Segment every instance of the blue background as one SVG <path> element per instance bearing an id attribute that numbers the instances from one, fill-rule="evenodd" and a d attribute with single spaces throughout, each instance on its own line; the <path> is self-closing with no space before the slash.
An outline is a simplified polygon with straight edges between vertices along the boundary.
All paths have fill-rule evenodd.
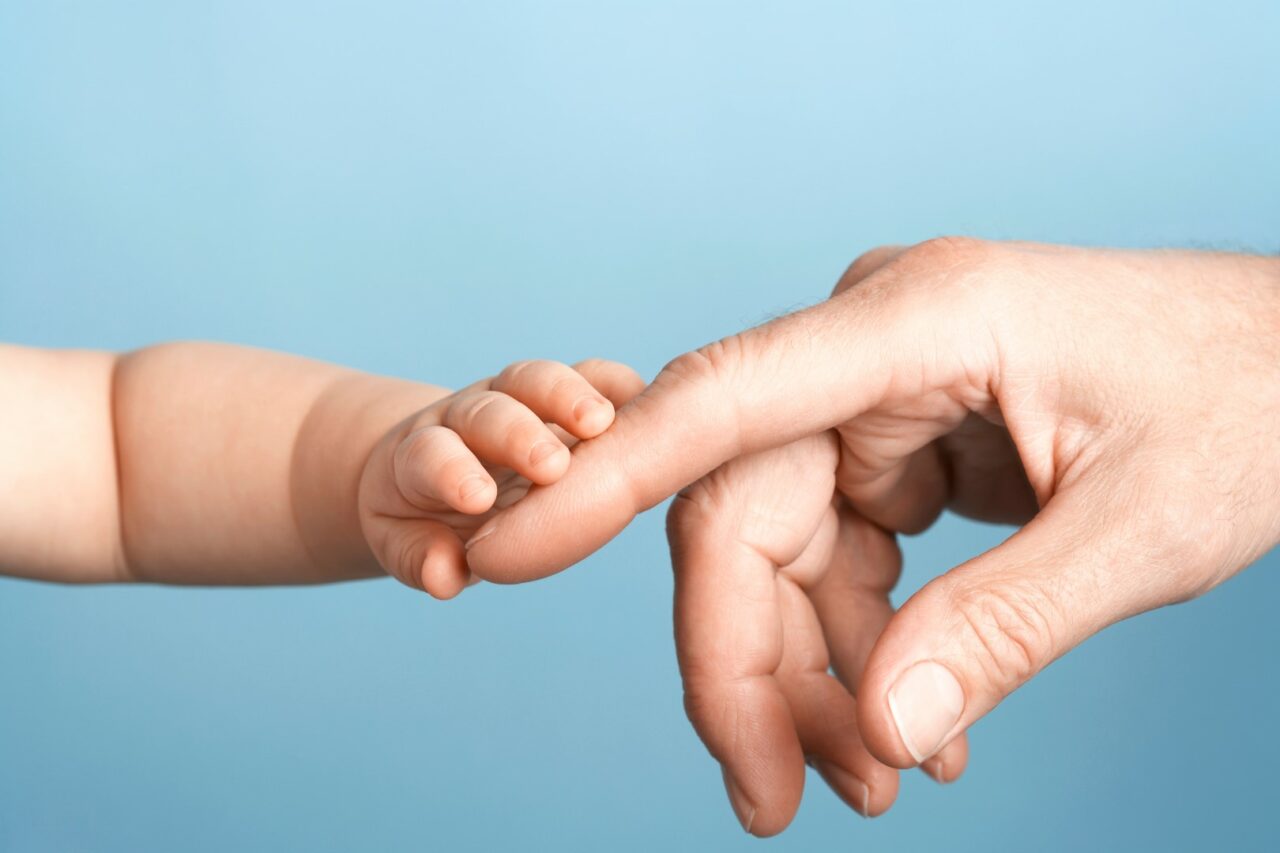
<path id="1" fill-rule="evenodd" d="M 458 386 L 518 358 L 609 355 L 651 374 L 673 354 L 824 295 L 848 261 L 867 247 L 948 233 L 1116 245 L 1202 245 L 1275 251 L 1280 230 L 1280 8 L 1275 3 L 871 4 L 829 3 L 81 3 L 0 1 L 0 338 L 38 345 L 130 348 L 165 339 L 208 338 L 255 344 Z M 0 850 L 128 850 L 717 849 L 748 845 L 724 800 L 717 770 L 684 722 L 670 638 L 670 578 L 658 511 L 577 569 L 527 588 L 481 588 L 443 605 L 384 580 L 310 589 L 70 588 L 0 581 Z M 971 772 L 947 790 L 911 773 L 891 814 L 865 822 L 814 783 L 794 824 L 770 849 L 1276 849 L 1279 559 L 1275 556 L 1199 601 L 1120 624 L 1058 663 L 974 728 Z M 1007 532 L 949 520 L 908 546 L 903 594 Z"/>

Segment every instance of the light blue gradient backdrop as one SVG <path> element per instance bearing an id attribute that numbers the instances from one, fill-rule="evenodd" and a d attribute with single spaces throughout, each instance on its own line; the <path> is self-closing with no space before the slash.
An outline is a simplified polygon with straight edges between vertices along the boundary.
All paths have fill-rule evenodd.
<path id="1" fill-rule="evenodd" d="M 823 295 L 850 259 L 869 246 L 951 233 L 1096 244 L 1225 246 L 1275 251 L 1280 240 L 1280 7 L 1273 3 L 876 4 L 90 3 L 0 1 L 0 337 L 38 345 L 129 348 L 171 338 L 209 338 L 260 345 L 445 384 L 460 385 L 518 358 L 605 355 L 629 361 L 649 375 L 674 354 Z M 476 589 L 444 605 L 387 582 L 261 591 L 62 587 L 0 582 L 0 849 L 13 851 L 656 849 L 728 849 L 747 844 L 724 801 L 717 770 L 684 722 L 670 638 L 670 578 L 659 512 L 650 513 L 582 567 L 532 587 Z M 1056 664 L 974 729 L 972 771 L 948 790 L 912 773 L 892 813 L 867 823 L 815 783 L 778 850 L 1275 849 L 1280 569 L 1275 555 L 1203 600 L 1121 624 Z M 909 543 L 904 591 L 1001 538 L 1005 532 L 950 520 Z"/>

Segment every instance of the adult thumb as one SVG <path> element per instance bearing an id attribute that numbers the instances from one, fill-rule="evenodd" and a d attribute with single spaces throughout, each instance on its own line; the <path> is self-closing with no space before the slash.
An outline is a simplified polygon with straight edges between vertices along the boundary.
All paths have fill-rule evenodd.
<path id="1" fill-rule="evenodd" d="M 1109 624 L 1162 603 L 1132 570 L 1124 571 L 1122 530 L 1093 514 L 1082 495 L 1059 494 L 1030 522 L 1000 546 L 931 581 L 907 601 L 884 630 L 871 653 L 858 690 L 860 731 L 869 750 L 884 763 L 903 769 L 925 761 L 1055 659 Z"/>

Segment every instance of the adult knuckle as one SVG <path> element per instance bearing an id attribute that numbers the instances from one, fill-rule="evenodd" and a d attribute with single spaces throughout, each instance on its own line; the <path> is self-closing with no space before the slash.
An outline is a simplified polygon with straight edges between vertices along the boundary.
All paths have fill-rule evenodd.
<path id="1" fill-rule="evenodd" d="M 966 647 L 978 653 L 978 664 L 992 684 L 1009 689 L 1023 684 L 1050 662 L 1054 645 L 1053 628 L 1055 621 L 1046 599 L 1035 586 L 1019 582 L 1007 582 L 998 584 L 977 586 L 955 594 L 954 602 L 960 630 L 965 635 Z"/>
<path id="2" fill-rule="evenodd" d="M 700 732 L 719 728 L 732 721 L 734 716 L 731 702 L 727 701 L 723 692 L 701 677 L 685 677 L 684 682 L 683 704 L 687 720 Z"/>
<path id="3" fill-rule="evenodd" d="M 668 509 L 666 519 L 666 531 L 671 553 L 673 570 L 679 576 L 686 562 L 685 557 L 691 548 L 713 542 L 726 547 L 738 541 L 736 528 L 739 516 L 728 497 L 723 480 L 723 469 L 718 469 L 681 490 L 673 499 Z"/>
<path id="4" fill-rule="evenodd" d="M 695 516 L 700 512 L 696 502 L 688 493 L 687 488 L 676 495 L 669 506 L 666 516 L 666 532 L 669 539 L 674 540 L 683 538 L 691 524 L 695 523 Z"/>
<path id="5" fill-rule="evenodd" d="M 851 276 L 859 277 L 868 269 L 878 264 L 886 251 L 886 247 L 878 246 L 863 253 L 856 257 L 846 270 L 845 279 Z"/>
<path id="6" fill-rule="evenodd" d="M 679 385 L 698 385 L 704 383 L 714 375 L 714 367 L 712 362 L 707 356 L 703 348 L 681 354 L 669 362 L 661 369 L 655 382 L 658 386 Z"/>
<path id="7" fill-rule="evenodd" d="M 1133 461 L 1142 463 L 1113 487 L 1107 497 L 1109 555 L 1114 563 L 1125 567 L 1148 593 L 1145 603 L 1151 606 L 1194 599 L 1216 585 L 1227 574 L 1224 558 L 1231 552 L 1223 543 L 1234 540 L 1230 495 L 1213 495 L 1213 508 L 1207 508 L 1204 499 L 1212 481 L 1204 463 L 1183 455 L 1163 451 L 1138 455 Z"/>
<path id="8" fill-rule="evenodd" d="M 1206 569 L 1216 561 L 1217 550 L 1212 544 L 1215 538 L 1212 534 L 1213 521 L 1206 513 L 1185 496 L 1193 494 L 1196 484 L 1187 483 L 1184 490 L 1174 485 L 1152 509 L 1148 539 L 1152 542 L 1152 556 L 1162 562 L 1176 562 L 1189 568 Z"/>
<path id="9" fill-rule="evenodd" d="M 938 237 L 913 246 L 896 263 L 900 263 L 898 281 L 906 298 L 903 304 L 910 314 L 921 316 L 936 315 L 939 304 L 944 304 L 958 322 L 973 329 L 982 329 L 993 335 L 1012 304 L 1022 305 L 1033 298 L 1035 294 L 1021 284 L 1028 279 L 1023 261 L 1000 244 L 967 237 Z"/>
<path id="10" fill-rule="evenodd" d="M 742 336 L 733 336 L 679 356 L 663 368 L 650 387 L 652 401 L 666 396 L 669 400 L 683 400 L 686 407 L 697 407 L 699 420 L 718 424 L 723 446 L 728 449 L 723 458 L 739 456 L 743 451 L 745 425 L 741 389 L 751 384 L 752 376 L 747 373 Z"/>
<path id="11" fill-rule="evenodd" d="M 900 249 L 894 246 L 878 246 L 859 255 L 849 264 L 833 289 L 832 295 L 837 295 L 855 286 L 884 264 L 890 257 Z"/>
<path id="12" fill-rule="evenodd" d="M 1213 523 L 1202 510 L 1177 494 L 1170 495 L 1142 514 L 1142 520 L 1133 526 L 1139 528 L 1129 545 L 1139 570 L 1147 575 L 1153 589 L 1163 589 L 1165 598 L 1174 602 L 1185 602 L 1198 597 L 1214 587 L 1223 577 L 1223 549 Z"/>
<path id="13" fill-rule="evenodd" d="M 970 294 L 983 291 L 990 285 L 1002 279 L 994 273 L 1003 262 L 998 244 L 967 237 L 938 237 L 921 243 L 909 250 L 903 262 L 910 268 L 932 274 L 930 278 L 934 284 L 952 290 Z"/>
<path id="14" fill-rule="evenodd" d="M 683 488 L 673 499 L 668 509 L 666 517 L 666 533 L 673 548 L 682 547 L 691 535 L 704 528 L 707 515 L 709 495 L 700 481 Z"/>
<path id="15" fill-rule="evenodd" d="M 877 525 L 860 520 L 859 549 L 864 556 L 860 572 L 839 575 L 853 588 L 868 591 L 877 596 L 888 596 L 901 578 L 903 567 L 903 555 L 895 537 L 887 533 Z"/>
<path id="16" fill-rule="evenodd" d="M 940 236 L 923 241 L 907 250 L 907 256 L 916 262 L 928 265 L 948 267 L 962 265 L 977 264 L 990 260 L 994 253 L 994 244 L 980 239 L 962 236 Z"/>
<path id="17" fill-rule="evenodd" d="M 736 336 L 714 342 L 679 356 L 665 366 L 660 375 L 671 381 L 698 385 L 723 383 L 739 371 L 743 360 L 741 339 Z"/>

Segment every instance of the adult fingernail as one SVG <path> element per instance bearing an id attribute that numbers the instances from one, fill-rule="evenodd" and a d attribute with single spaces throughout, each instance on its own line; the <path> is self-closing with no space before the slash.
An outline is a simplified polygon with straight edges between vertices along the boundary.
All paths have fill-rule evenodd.
<path id="1" fill-rule="evenodd" d="M 603 397 L 595 396 L 588 396 L 582 398 L 576 402 L 573 408 L 573 414 L 576 419 L 580 421 L 603 409 L 609 405 Z"/>
<path id="2" fill-rule="evenodd" d="M 537 465 L 548 459 L 562 449 L 562 445 L 549 441 L 541 441 L 533 445 L 530 452 L 529 458 L 531 465 Z"/>
<path id="3" fill-rule="evenodd" d="M 919 763 L 929 758 L 944 745 L 944 740 L 959 720 L 964 707 L 965 698 L 961 686 L 949 669 L 935 661 L 923 661 L 912 666 L 901 674 L 890 689 L 888 695 L 889 707 L 900 737 L 912 757 Z"/>
<path id="4" fill-rule="evenodd" d="M 488 481 L 484 478 L 477 475 L 473 475 L 465 479 L 458 489 L 463 500 L 467 500 L 485 491 L 488 487 Z"/>
<path id="5" fill-rule="evenodd" d="M 492 519 L 481 527 L 464 545 L 464 550 L 469 550 L 479 541 L 491 535 L 497 530 L 497 519 Z"/>
<path id="6" fill-rule="evenodd" d="M 946 784 L 945 764 L 941 758 L 935 758 L 927 761 L 921 765 L 924 770 L 932 779 L 940 784 Z"/>
<path id="7" fill-rule="evenodd" d="M 737 819 L 747 833 L 750 833 L 756 811 L 739 786 L 726 769 L 722 768 L 722 774 L 726 790 Z"/>
<path id="8" fill-rule="evenodd" d="M 825 760 L 814 758 L 809 763 L 828 783 L 839 796 L 863 817 L 870 817 L 869 808 L 870 793 L 867 784 L 857 777 L 837 765 Z"/>

